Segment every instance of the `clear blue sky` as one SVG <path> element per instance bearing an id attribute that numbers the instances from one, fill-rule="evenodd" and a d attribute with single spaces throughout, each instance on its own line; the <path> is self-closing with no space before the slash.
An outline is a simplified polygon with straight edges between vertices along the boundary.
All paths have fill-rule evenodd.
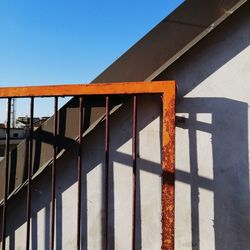
<path id="1" fill-rule="evenodd" d="M 88 1 L 78 0 L 0 0 L 0 86 L 40 85 L 49 84 L 78 83 L 88 83 L 93 79 L 151 29 L 182 2 L 182 0 L 160 0 L 156 1 L 142 0 L 94 0 Z M 17 106 L 17 113 L 25 116 L 26 110 Z"/>

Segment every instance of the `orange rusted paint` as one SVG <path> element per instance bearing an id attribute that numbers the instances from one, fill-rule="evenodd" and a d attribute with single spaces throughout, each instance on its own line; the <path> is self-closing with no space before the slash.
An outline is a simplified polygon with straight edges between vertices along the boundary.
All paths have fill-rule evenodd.
<path id="1" fill-rule="evenodd" d="M 162 180 L 162 250 L 174 250 L 174 215 L 175 211 L 174 206 L 174 197 L 175 165 L 175 86 L 172 85 L 172 90 L 164 93 L 163 96 L 163 110 L 162 147 L 162 169 L 163 173 Z"/>
<path id="2" fill-rule="evenodd" d="M 163 112 L 162 145 L 162 169 L 163 173 L 162 180 L 162 250 L 174 250 L 174 191 L 175 169 L 175 87 L 176 89 L 175 81 L 155 81 L 153 82 L 136 82 L 114 83 L 88 84 L 55 85 L 51 86 L 16 87 L 8 87 L 0 88 L 0 98 L 17 97 L 32 97 L 71 96 L 94 95 L 139 94 L 153 94 L 155 93 L 162 94 L 163 98 Z"/>
<path id="3" fill-rule="evenodd" d="M 62 96 L 90 95 L 99 95 L 132 94 L 157 93 L 163 93 L 168 90 L 168 86 L 174 85 L 174 81 L 156 81 L 152 82 L 132 82 L 118 83 L 84 84 L 56 85 L 44 86 L 15 87 L 6 87 L 0 88 L 0 98 L 14 97 L 39 97 Z"/>

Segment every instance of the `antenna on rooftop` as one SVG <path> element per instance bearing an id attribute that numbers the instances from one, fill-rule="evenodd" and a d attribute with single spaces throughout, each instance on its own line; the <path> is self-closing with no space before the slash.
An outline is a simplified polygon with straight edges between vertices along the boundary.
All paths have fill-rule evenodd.
<path id="1" fill-rule="evenodd" d="M 16 106 L 15 104 L 16 100 L 17 99 L 13 98 L 11 100 L 11 107 L 10 122 L 10 126 L 11 128 L 15 128 L 16 126 Z"/>

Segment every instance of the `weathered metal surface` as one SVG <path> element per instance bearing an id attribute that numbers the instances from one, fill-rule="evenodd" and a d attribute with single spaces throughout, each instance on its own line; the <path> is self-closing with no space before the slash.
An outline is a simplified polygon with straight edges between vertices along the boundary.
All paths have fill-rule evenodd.
<path id="1" fill-rule="evenodd" d="M 172 89 L 170 91 L 166 91 L 163 95 L 163 116 L 162 139 L 162 195 L 162 250 L 170 250 L 174 249 L 174 196 L 175 166 L 175 87 L 171 85 Z"/>
<path id="2" fill-rule="evenodd" d="M 228 0 L 224 1 L 208 0 L 204 1 L 192 0 L 186 2 L 171 15 L 170 23 L 175 24 L 178 29 L 174 28 L 170 29 L 168 23 L 168 17 L 166 18 L 147 35 L 98 77 L 93 82 L 132 81 L 141 80 L 151 80 L 163 71 L 167 67 L 207 34 L 212 29 L 221 22 L 236 9 L 247 0 Z M 13 165 L 18 165 L 15 180 L 14 187 L 18 187 L 24 180 L 25 164 L 23 155 L 25 154 L 25 142 L 18 148 L 18 152 L 14 158 Z M 70 108 L 75 101 L 68 102 L 65 114 L 65 134 L 70 135 L 70 138 L 74 138 L 76 134 L 74 130 L 75 115 L 74 108 Z M 40 160 L 35 164 L 39 167 L 45 164 L 51 157 L 51 145 L 47 144 L 39 138 L 37 140 L 40 148 L 36 146 L 38 154 L 40 151 Z M 91 121 L 94 121 L 97 116 L 99 118 L 103 113 L 102 108 L 91 109 Z M 46 132 L 50 130 L 51 120 L 40 131 Z M 0 171 L 0 180 L 4 183 L 4 171 Z M 4 169 L 5 159 L 0 164 L 2 170 Z M 202 20 L 208 15 L 207 23 Z M 4 195 L 2 190 L 0 190 L 1 199 Z M 183 20 L 177 17 L 184 17 L 188 19 Z M 187 29 L 187 32 L 183 33 L 183 29 Z M 175 37 L 175 39 L 169 39 L 169 37 Z M 177 47 L 176 41 L 180 42 Z M 195 15 L 198 13 L 202 13 L 202 15 Z M 183 39 L 183 34 L 185 34 L 185 39 Z M 196 18 L 195 23 L 192 19 Z M 135 64 L 140 67 L 134 67 Z M 40 134 L 38 130 L 36 134 Z M 203 12 L 202 8 L 206 9 Z M 145 54 L 145 51 L 150 52 Z M 44 153 L 41 153 L 42 148 Z M 179 35 L 181 38 L 177 39 Z M 12 160 L 10 164 L 12 165 Z"/>
<path id="3" fill-rule="evenodd" d="M 6 232 L 7 214 L 7 205 L 9 189 L 9 162 L 10 138 L 10 127 L 11 103 L 11 98 L 8 98 L 7 111 L 7 120 L 6 139 L 6 149 L 5 156 L 6 160 L 5 165 L 5 173 L 4 192 L 4 201 L 3 205 L 2 232 L 2 250 L 5 250 L 6 244 Z"/>
<path id="4" fill-rule="evenodd" d="M 132 133 L 133 141 L 132 145 L 133 165 L 133 215 L 132 249 L 135 249 L 135 232 L 136 225 L 135 221 L 136 213 L 136 170 L 137 144 L 136 139 L 137 127 L 136 123 L 137 117 L 137 94 L 163 94 L 163 136 L 162 141 L 163 145 L 162 156 L 163 181 L 162 190 L 162 249 L 174 249 L 174 237 L 174 117 L 175 81 L 159 81 L 157 82 L 143 82 L 127 83 L 105 84 L 82 85 L 50 86 L 46 96 L 53 96 L 56 92 L 54 108 L 54 126 L 52 142 L 53 148 L 53 162 L 51 172 L 52 183 L 51 198 L 50 243 L 50 249 L 54 250 L 55 204 L 56 163 L 57 149 L 60 145 L 58 138 L 58 96 L 69 94 L 80 95 L 92 95 L 96 92 L 96 95 L 107 95 L 105 107 L 106 113 L 105 152 L 105 207 L 104 224 L 103 228 L 104 238 L 104 249 L 108 249 L 108 211 L 109 167 L 109 119 L 110 99 L 109 95 L 134 95 L 133 120 L 133 129 Z M 81 158 L 78 158 L 78 211 L 77 240 L 78 250 L 80 247 L 80 220 L 81 216 L 80 211 L 81 206 L 80 202 L 81 196 Z M 19 97 L 31 94 L 31 98 L 42 95 L 43 91 L 43 87 L 29 87 L 24 89 L 21 94 L 19 91 Z M 80 100 L 80 112 L 77 108 L 79 115 L 79 135 L 81 139 L 82 129 L 83 105 Z M 15 88 L 0 88 L 0 94 L 6 94 L 9 99 L 10 92 Z M 80 155 L 82 142 L 79 138 L 79 153 Z M 33 161 L 31 157 L 30 164 Z M 44 88 L 47 89 L 46 85 Z"/>
<path id="5" fill-rule="evenodd" d="M 78 143 L 77 170 L 78 191 L 77 212 L 77 249 L 80 250 L 81 248 L 81 200 L 82 176 L 82 145 L 83 125 L 83 98 L 82 95 L 79 99 L 79 139 Z"/>
<path id="6" fill-rule="evenodd" d="M 105 166 L 104 172 L 105 172 L 104 176 L 105 176 L 104 184 L 105 184 L 104 188 L 105 188 L 104 192 L 105 198 L 104 197 L 105 204 L 104 213 L 105 211 L 104 220 L 104 249 L 107 250 L 108 248 L 108 220 L 109 216 L 108 212 L 109 206 L 108 208 L 109 194 L 109 109 L 110 105 L 109 102 L 109 98 L 107 95 L 106 100 L 106 115 L 105 134 L 105 163 L 104 168 Z"/>
<path id="7" fill-rule="evenodd" d="M 116 83 L 86 84 L 80 84 L 58 85 L 40 86 L 18 87 L 6 87 L 0 88 L 0 98 L 15 97 L 45 97 L 66 96 L 89 95 L 105 95 L 128 94 L 132 94 L 155 93 L 163 93 L 166 85 L 166 81 L 154 81 L 146 83 L 144 82 L 133 82 L 131 85 L 131 82 Z M 168 83 L 173 83 L 173 81 L 168 81 Z"/>
<path id="8" fill-rule="evenodd" d="M 51 171 L 51 212 L 50 231 L 50 250 L 53 250 L 54 248 L 54 244 L 55 222 L 55 195 L 56 189 L 55 191 L 56 183 L 56 162 L 57 150 L 57 146 L 58 140 L 57 142 L 58 126 L 58 97 L 55 97 L 54 102 L 54 134 L 53 153 L 53 161 Z"/>
<path id="9" fill-rule="evenodd" d="M 78 123 L 79 100 L 77 103 L 73 100 L 59 110 L 58 118 L 58 139 L 60 146 L 58 149 L 58 153 L 66 150 L 76 143 L 76 138 L 78 138 L 79 131 L 78 126 L 74 126 Z M 34 131 L 33 142 L 33 167 L 35 172 L 46 167 L 53 157 L 53 130 L 54 118 L 53 116 L 39 127 L 39 128 Z M 12 193 L 26 181 L 27 165 L 27 159 L 28 141 L 24 139 L 15 149 L 11 151 L 10 162 L 10 193 Z M 96 122 L 102 117 L 105 104 L 98 96 L 85 96 L 84 112 L 86 113 L 84 120 L 84 129 L 92 130 L 96 126 Z M 5 157 L 0 163 L 0 182 L 4 184 L 5 168 Z M 125 101 L 127 97 L 112 98 L 112 105 L 120 104 Z M 4 196 L 4 191 L 2 187 L 0 190 L 0 200 L 2 200 Z"/>
<path id="10" fill-rule="evenodd" d="M 132 207 L 133 205 L 132 212 L 132 249 L 135 250 L 136 248 L 136 192 L 137 194 L 136 189 L 137 169 L 137 125 L 137 96 L 134 96 L 133 99 L 133 119 L 132 138 L 132 148 L 133 174 L 133 195 L 132 200 L 133 198 L 133 202 Z"/>
<path id="11" fill-rule="evenodd" d="M 31 97 L 30 104 L 30 125 L 29 144 L 28 171 L 28 175 L 27 194 L 27 200 L 26 215 L 27 219 L 26 244 L 26 250 L 29 250 L 30 246 L 30 224 L 31 206 L 31 186 L 32 176 L 33 152 L 33 131 L 34 129 L 33 125 L 34 109 L 34 99 L 35 98 Z"/>

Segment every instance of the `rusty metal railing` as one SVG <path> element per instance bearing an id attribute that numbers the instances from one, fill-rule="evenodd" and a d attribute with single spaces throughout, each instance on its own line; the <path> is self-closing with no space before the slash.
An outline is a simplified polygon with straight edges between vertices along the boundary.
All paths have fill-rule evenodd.
<path id="1" fill-rule="evenodd" d="M 81 199 L 82 195 L 81 190 L 82 181 L 81 177 L 82 167 L 82 152 L 83 119 L 84 97 L 91 95 L 106 96 L 105 149 L 104 147 L 105 155 L 105 189 L 104 208 L 105 214 L 103 228 L 103 249 L 108 250 L 108 206 L 109 194 L 108 190 L 109 184 L 109 130 L 110 98 L 115 95 L 124 95 L 133 97 L 133 120 L 132 135 L 133 185 L 133 195 L 132 199 L 133 203 L 132 222 L 132 237 L 131 248 L 135 250 L 136 243 L 135 237 L 136 221 L 136 195 L 137 141 L 137 96 L 144 94 L 160 94 L 162 97 L 162 115 L 163 119 L 162 128 L 162 249 L 174 249 L 174 175 L 175 171 L 174 166 L 174 146 L 175 114 L 175 81 L 159 81 L 157 82 L 141 82 L 105 84 L 73 85 L 38 86 L 34 87 L 0 88 L 0 98 L 5 98 L 8 100 L 7 111 L 5 167 L 5 178 L 4 189 L 2 224 L 2 249 L 5 250 L 6 246 L 6 231 L 8 207 L 8 194 L 10 166 L 10 156 L 9 152 L 10 148 L 10 124 L 11 102 L 12 98 L 30 98 L 30 125 L 28 163 L 27 197 L 26 212 L 27 227 L 26 228 L 26 250 L 30 249 L 30 228 L 32 184 L 33 167 L 32 165 L 33 145 L 32 147 L 34 129 L 33 125 L 34 111 L 34 99 L 38 97 L 54 97 L 53 157 L 51 172 L 51 197 L 50 242 L 50 249 L 54 250 L 55 218 L 55 198 L 56 176 L 57 141 L 58 121 L 58 97 L 71 96 L 77 96 L 79 99 L 79 134 L 77 164 L 77 180 L 78 184 L 77 207 L 77 249 L 80 249 L 81 242 Z"/>

